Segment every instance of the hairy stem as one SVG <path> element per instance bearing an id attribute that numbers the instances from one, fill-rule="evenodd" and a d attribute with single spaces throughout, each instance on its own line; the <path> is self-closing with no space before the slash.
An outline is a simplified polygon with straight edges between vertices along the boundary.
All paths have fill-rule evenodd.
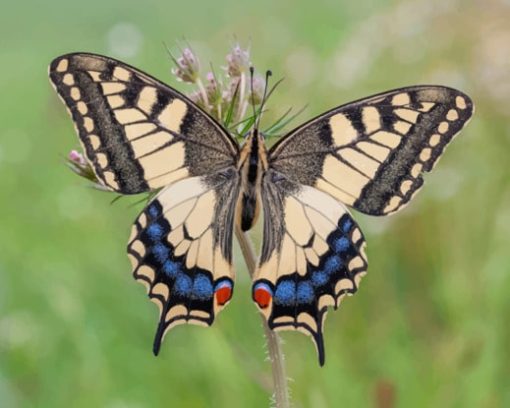
<path id="1" fill-rule="evenodd" d="M 244 72 L 242 72 L 239 81 L 239 92 L 240 92 L 238 101 L 238 108 L 236 113 L 235 122 L 240 121 L 243 117 L 243 110 L 242 106 L 244 101 L 244 97 L 246 84 L 246 78 Z"/>
<path id="2" fill-rule="evenodd" d="M 277 408 L 290 408 L 290 402 L 287 379 L 284 361 L 284 356 L 281 347 L 281 341 L 277 333 L 271 330 L 268 326 L 265 319 L 262 315 L 264 334 L 267 340 L 268 350 L 271 363 L 275 403 Z M 240 226 L 236 226 L 235 232 L 243 254 L 250 276 L 254 276 L 256 265 L 256 258 L 252 243 L 247 234 L 241 230 Z"/>
<path id="3" fill-rule="evenodd" d="M 206 90 L 201 79 L 199 77 L 196 81 L 196 84 L 198 88 L 202 98 L 204 105 L 204 109 L 207 111 L 209 111 L 209 102 Z M 210 113 L 213 114 L 212 110 Z"/>

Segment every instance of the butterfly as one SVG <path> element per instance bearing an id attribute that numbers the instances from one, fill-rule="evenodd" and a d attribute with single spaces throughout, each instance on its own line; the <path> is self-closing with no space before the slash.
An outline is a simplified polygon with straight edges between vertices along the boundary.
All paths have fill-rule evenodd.
<path id="1" fill-rule="evenodd" d="M 71 115 L 86 157 L 98 179 L 108 189 L 125 195 L 159 191 L 135 220 L 127 248 L 135 279 L 146 286 L 149 298 L 159 306 L 159 320 L 153 348 L 157 355 L 167 330 L 184 323 L 211 326 L 217 314 L 230 302 L 234 288 L 232 249 L 234 227 L 248 231 L 263 212 L 263 243 L 252 285 L 252 298 L 272 330 L 298 330 L 312 337 L 321 366 L 325 360 L 323 325 L 329 306 L 337 308 L 344 296 L 354 294 L 367 270 L 364 235 L 346 207 L 371 215 L 384 216 L 402 209 L 423 185 L 423 172 L 430 172 L 448 144 L 472 116 L 473 104 L 468 96 L 457 90 L 442 86 L 411 86 L 382 93 L 337 107 L 294 129 L 269 149 L 261 132 L 255 127 L 240 146 L 225 128 L 184 95 L 147 74 L 115 59 L 87 53 L 75 53 L 57 57 L 49 67 L 50 79 Z"/>

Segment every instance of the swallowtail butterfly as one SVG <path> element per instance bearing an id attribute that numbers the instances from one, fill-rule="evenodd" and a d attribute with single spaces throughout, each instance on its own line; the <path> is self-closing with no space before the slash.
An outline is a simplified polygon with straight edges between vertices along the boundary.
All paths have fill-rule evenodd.
<path id="1" fill-rule="evenodd" d="M 56 58 L 50 65 L 50 79 L 70 112 L 86 156 L 97 177 L 108 189 L 123 194 L 137 194 L 161 189 L 135 221 L 127 248 L 135 279 L 146 286 L 150 299 L 159 306 L 160 316 L 154 346 L 156 355 L 166 332 L 174 326 L 185 323 L 209 326 L 231 298 L 234 286 L 232 247 L 234 222 L 246 231 L 252 227 L 262 209 L 264 221 L 263 245 L 252 288 L 252 297 L 271 328 L 277 330 L 298 330 L 311 336 L 317 349 L 320 364 L 324 364 L 323 324 L 329 306 L 338 307 L 343 297 L 356 292 L 367 267 L 363 234 L 345 206 L 370 215 L 386 215 L 402 209 L 423 185 L 423 173 L 432 170 L 445 148 L 471 117 L 474 107 L 469 97 L 457 90 L 441 86 L 414 86 L 392 90 L 337 107 L 294 129 L 270 148 L 266 147 L 263 135 L 254 128 L 241 145 L 216 121 L 185 96 L 154 78 L 126 64 L 108 57 L 83 53 L 73 53 Z"/>

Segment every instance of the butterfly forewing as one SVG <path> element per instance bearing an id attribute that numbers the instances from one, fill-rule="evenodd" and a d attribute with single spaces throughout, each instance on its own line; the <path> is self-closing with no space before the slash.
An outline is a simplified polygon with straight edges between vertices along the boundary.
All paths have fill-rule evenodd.
<path id="1" fill-rule="evenodd" d="M 133 194 L 163 187 L 183 178 L 208 174 L 234 164 L 238 149 L 237 144 L 214 120 L 181 94 L 146 74 L 119 61 L 98 55 L 78 53 L 61 56 L 50 64 L 50 79 L 69 110 L 87 157 L 99 180 L 111 189 L 126 194 Z"/>
<path id="2" fill-rule="evenodd" d="M 417 86 L 394 90 L 336 108 L 324 114 L 291 132 L 270 150 L 270 166 L 297 182 L 315 187 L 326 192 L 349 206 L 370 215 L 383 215 L 397 211 L 410 201 L 423 183 L 422 173 L 431 170 L 447 145 L 471 117 L 473 110 L 472 102 L 466 95 L 454 89 L 437 86 Z"/>
<path id="3" fill-rule="evenodd" d="M 327 194 L 319 190 L 290 181 L 270 169 L 263 178 L 262 195 L 264 218 L 264 232 L 263 247 L 253 286 L 253 299 L 268 321 L 270 327 L 277 330 L 298 330 L 312 336 L 318 351 L 320 365 L 324 363 L 323 325 L 328 306 L 337 307 L 344 295 L 353 293 L 357 290 L 361 277 L 366 273 L 367 262 L 364 250 L 365 243 L 362 233 L 343 205 Z"/>
<path id="4" fill-rule="evenodd" d="M 219 174 L 183 179 L 164 189 L 153 199 L 136 220 L 128 246 L 128 253 L 132 263 L 134 278 L 147 286 L 149 297 L 160 307 L 160 320 L 153 349 L 157 355 L 164 334 L 171 328 L 179 324 L 188 323 L 203 325 L 211 325 L 216 315 L 230 299 L 233 289 L 234 272 L 232 266 L 232 238 L 235 204 L 239 189 L 239 183 L 235 169 L 230 169 Z"/>

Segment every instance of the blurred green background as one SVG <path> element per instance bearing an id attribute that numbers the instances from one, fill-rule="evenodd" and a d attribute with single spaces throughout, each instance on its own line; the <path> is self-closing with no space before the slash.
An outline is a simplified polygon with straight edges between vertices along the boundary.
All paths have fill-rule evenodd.
<path id="1" fill-rule="evenodd" d="M 150 352 L 157 319 L 156 307 L 147 300 L 143 287 L 132 280 L 125 248 L 132 222 L 142 207 L 127 199 L 110 206 L 113 195 L 95 191 L 65 168 L 62 157 L 78 145 L 72 123 L 47 81 L 47 65 L 55 56 L 72 51 L 91 51 L 120 58 L 186 91 L 170 74 L 171 64 L 162 43 L 173 44 L 184 36 L 203 59 L 220 67 L 235 37 L 244 45 L 251 43 L 252 61 L 261 71 L 269 68 L 286 79 L 269 103 L 268 123 L 289 107 L 310 106 L 297 121 L 303 121 L 325 109 L 373 93 L 410 84 L 437 83 L 460 88 L 472 97 L 478 107 L 473 120 L 454 142 L 414 202 L 400 214 L 386 219 L 355 215 L 367 237 L 370 269 L 357 295 L 345 301 L 338 312 L 330 313 L 326 324 L 326 367 L 319 368 L 311 341 L 301 334 L 283 333 L 292 397 L 296 407 L 510 407 L 510 188 L 510 102 L 510 1 L 415 0 L 350 2 L 337 0 L 240 2 L 232 0 L 198 3 L 189 1 L 67 1 L 3 3 L 0 19 L 0 214 L 0 407 L 268 407 L 271 381 L 260 320 L 250 297 L 250 282 L 237 246 L 235 252 L 238 281 L 234 299 L 211 329 L 186 326 L 170 332 L 157 359 Z"/>

